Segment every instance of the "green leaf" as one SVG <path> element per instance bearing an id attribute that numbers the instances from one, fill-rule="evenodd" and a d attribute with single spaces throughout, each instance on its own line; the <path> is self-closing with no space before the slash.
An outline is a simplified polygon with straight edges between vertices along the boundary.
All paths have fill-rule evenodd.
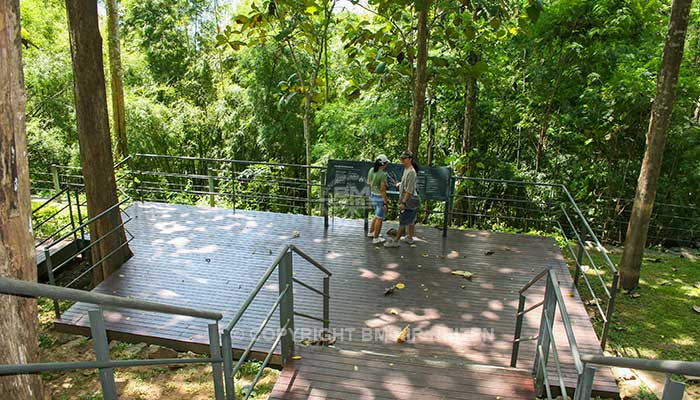
<path id="1" fill-rule="evenodd" d="M 384 73 L 384 72 L 386 69 L 386 63 L 384 62 L 380 62 L 376 67 L 374 70 L 374 73 L 379 74 Z"/>
<path id="2" fill-rule="evenodd" d="M 312 5 L 313 6 L 306 7 L 305 12 L 306 13 L 310 15 L 313 15 L 317 13 L 318 9 L 317 7 Z"/>
<path id="3" fill-rule="evenodd" d="M 589 145 L 594 141 L 592 140 L 594 139 L 591 138 L 587 139 L 584 143 L 585 145 Z"/>

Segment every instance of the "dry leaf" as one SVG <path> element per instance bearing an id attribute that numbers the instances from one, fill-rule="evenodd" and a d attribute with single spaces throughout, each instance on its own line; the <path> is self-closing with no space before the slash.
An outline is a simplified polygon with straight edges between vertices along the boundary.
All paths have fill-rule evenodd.
<path id="1" fill-rule="evenodd" d="M 400 313 L 397 310 L 393 309 L 392 309 L 388 312 L 392 315 L 397 315 Z"/>
<path id="2" fill-rule="evenodd" d="M 634 292 L 635 293 L 631 293 L 630 296 L 632 298 L 640 298 L 641 296 L 641 294 L 640 293 Z"/>
<path id="3" fill-rule="evenodd" d="M 291 357 L 293 358 L 291 359 L 296 360 L 301 360 L 302 358 L 302 356 L 296 355 Z"/>
<path id="4" fill-rule="evenodd" d="M 692 305 L 694 306 L 692 308 L 695 312 L 700 313 L 700 306 L 696 305 Z"/>
<path id="5" fill-rule="evenodd" d="M 293 238 L 297 238 L 300 237 L 300 232 L 298 231 L 293 231 L 292 236 Z"/>
<path id="6" fill-rule="evenodd" d="M 406 286 L 402 283 L 398 283 L 386 289 L 385 288 L 384 296 L 393 294 L 396 290 L 404 289 L 405 287 Z"/>
<path id="7" fill-rule="evenodd" d="M 495 254 L 493 253 L 495 252 L 491 250 L 487 250 L 484 254 L 488 256 L 491 255 Z"/>
<path id="8" fill-rule="evenodd" d="M 410 327 L 410 325 L 408 325 L 404 327 L 397 338 L 397 343 L 403 343 L 407 341 Z"/>
<path id="9" fill-rule="evenodd" d="M 660 287 L 661 286 L 665 286 L 671 283 L 667 280 L 663 280 L 659 282 Z"/>
<path id="10" fill-rule="evenodd" d="M 695 282 L 693 286 L 696 288 L 700 289 L 700 282 Z"/>
<path id="11" fill-rule="evenodd" d="M 473 277 L 473 273 L 467 271 L 457 270 L 456 271 L 452 271 L 451 274 L 459 276 L 461 276 L 465 279 L 471 280 Z"/>

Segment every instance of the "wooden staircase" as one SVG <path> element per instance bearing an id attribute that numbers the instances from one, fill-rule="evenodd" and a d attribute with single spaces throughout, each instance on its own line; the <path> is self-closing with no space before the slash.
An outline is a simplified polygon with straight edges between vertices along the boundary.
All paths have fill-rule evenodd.
<path id="1" fill-rule="evenodd" d="M 349 350 L 330 347 L 297 347 L 297 353 L 300 359 L 292 360 L 285 366 L 269 398 L 278 400 L 305 399 L 316 400 L 345 399 L 349 400 L 374 399 L 535 399 L 533 378 L 530 370 L 474 364 L 458 364 L 435 360 Z"/>

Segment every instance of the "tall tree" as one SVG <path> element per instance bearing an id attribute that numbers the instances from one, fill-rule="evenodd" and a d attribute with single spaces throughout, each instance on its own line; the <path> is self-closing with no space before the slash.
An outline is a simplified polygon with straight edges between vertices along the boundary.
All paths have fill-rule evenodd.
<path id="1" fill-rule="evenodd" d="M 127 136 L 125 118 L 125 109 L 122 67 L 119 28 L 119 4 L 118 0 L 107 0 L 108 26 L 108 37 L 109 59 L 111 86 L 112 108 L 114 128 L 117 156 L 122 159 L 128 155 Z"/>
<path id="2" fill-rule="evenodd" d="M 416 11 L 418 15 L 417 22 L 417 38 L 416 74 L 414 82 L 413 102 L 411 118 L 408 135 L 408 149 L 417 155 L 419 146 L 421 129 L 425 106 L 426 91 L 428 78 L 427 73 L 428 47 L 428 38 L 429 34 L 428 21 L 430 6 L 430 0 L 416 0 L 415 5 Z"/>
<path id="3" fill-rule="evenodd" d="M 27 146 L 25 131 L 25 98 L 21 56 L 21 43 L 19 5 L 18 0 L 0 0 L 0 101 L 0 276 L 31 281 L 37 281 L 36 264 L 31 227 L 31 209 L 29 183 Z M 0 309 L 3 313 L 0 322 L 0 364 L 37 362 L 38 343 L 36 330 L 37 312 L 36 300 L 14 296 L 0 295 Z M 39 375 L 19 375 L 0 378 L 0 392 L 4 398 L 22 400 L 44 399 Z"/>
<path id="4" fill-rule="evenodd" d="M 647 237 L 650 219 L 656 194 L 666 140 L 676 95 L 676 87 L 683 54 L 692 0 L 673 0 L 661 67 L 657 79 L 655 100 L 652 106 L 650 121 L 646 137 L 646 149 L 638 181 L 634 203 L 629 222 L 620 266 L 621 282 L 623 288 L 629 290 L 634 289 L 639 283 L 642 259 Z"/>
<path id="5" fill-rule="evenodd" d="M 99 30 L 96 0 L 66 0 L 66 6 L 68 15 L 73 67 L 75 104 L 80 157 L 85 184 L 88 212 L 91 219 L 117 203 L 118 199 L 109 127 L 102 53 L 102 41 Z M 114 210 L 99 218 L 90 228 L 92 241 L 100 239 L 99 244 L 92 247 L 93 262 L 104 259 L 100 267 L 93 270 L 93 284 L 101 281 L 121 266 L 123 262 L 131 256 L 123 228 L 118 227 L 123 224 L 119 210 Z"/>
<path id="6" fill-rule="evenodd" d="M 314 107 L 321 104 L 323 96 L 321 90 L 323 83 L 319 77 L 326 48 L 330 25 L 334 18 L 334 9 L 338 0 L 313 0 L 301 2 L 294 0 L 272 0 L 264 10 L 253 4 L 251 14 L 235 16 L 235 23 L 241 27 L 237 29 L 229 27 L 224 33 L 217 36 L 218 43 L 230 46 L 234 50 L 238 50 L 242 45 L 251 46 L 263 44 L 272 36 L 279 46 L 281 55 L 290 57 L 296 72 L 285 81 L 278 83 L 283 93 L 279 103 L 288 102 L 295 98 L 301 100 L 306 165 L 311 166 L 311 150 Z M 307 198 L 311 198 L 312 185 L 310 168 L 306 168 Z M 259 34 L 252 37 L 250 31 L 255 31 Z M 311 211 L 310 201 L 307 205 L 307 212 Z"/>

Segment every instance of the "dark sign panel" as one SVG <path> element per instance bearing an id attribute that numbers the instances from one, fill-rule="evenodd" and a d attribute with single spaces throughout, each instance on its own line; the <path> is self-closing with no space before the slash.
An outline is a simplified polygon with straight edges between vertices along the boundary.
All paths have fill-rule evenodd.
<path id="1" fill-rule="evenodd" d="M 367 184 L 367 176 L 369 171 L 373 166 L 373 162 L 344 160 L 329 160 L 326 184 L 328 192 L 338 196 L 366 196 L 370 193 Z M 450 195 L 450 182 L 452 171 L 447 167 L 432 167 L 422 166 L 417 176 L 418 192 L 422 199 L 430 200 L 447 201 Z M 398 184 L 401 180 L 403 172 L 403 166 L 399 164 L 390 164 L 386 169 L 387 174 L 388 196 L 398 196 Z"/>

